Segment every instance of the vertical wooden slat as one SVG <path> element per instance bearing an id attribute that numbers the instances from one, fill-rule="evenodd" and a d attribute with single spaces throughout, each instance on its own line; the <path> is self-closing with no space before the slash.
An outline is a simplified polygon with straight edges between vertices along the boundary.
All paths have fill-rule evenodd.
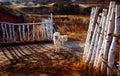
<path id="1" fill-rule="evenodd" d="M 118 65 L 118 76 L 120 76 L 120 50 L 119 53 L 119 61 L 116 63 L 118 63 L 117 67 Z"/>
<path id="2" fill-rule="evenodd" d="M 9 24 L 9 28 L 10 36 L 10 43 L 12 40 L 12 30 L 11 26 L 13 25 Z"/>
<path id="3" fill-rule="evenodd" d="M 39 29 L 39 25 L 35 25 L 37 26 L 37 32 L 38 40 L 40 40 L 40 36 Z"/>
<path id="4" fill-rule="evenodd" d="M 14 26 L 16 25 L 12 25 L 12 27 L 13 39 L 14 41 L 12 42 L 16 42 L 16 39 L 15 30 Z"/>
<path id="5" fill-rule="evenodd" d="M 101 20 L 99 26 L 98 24 L 98 29 L 96 33 L 96 36 L 94 45 L 92 54 L 90 62 L 91 65 L 93 65 L 95 59 L 96 51 L 97 47 L 100 34 L 102 26 L 103 19 L 104 15 L 104 11 L 101 16 Z"/>
<path id="6" fill-rule="evenodd" d="M 35 34 L 35 26 L 33 22 L 33 26 L 32 24 L 33 28 L 33 31 L 32 29 L 33 35 L 32 34 L 33 37 L 33 42 L 35 39 L 34 40 Z"/>
<path id="7" fill-rule="evenodd" d="M 116 5 L 115 14 L 115 25 L 114 34 L 111 45 L 109 50 L 108 57 L 108 64 L 109 68 L 107 68 L 107 75 L 109 76 L 113 76 L 113 72 L 114 62 L 115 58 L 114 60 L 114 52 L 117 44 L 118 38 L 120 34 L 120 4 L 118 4 Z"/>
<path id="8" fill-rule="evenodd" d="M 5 42 L 5 33 L 4 24 L 2 22 L 1 26 L 3 35 L 3 42 Z"/>
<path id="9" fill-rule="evenodd" d="M 100 34 L 100 37 L 98 41 L 98 45 L 97 46 L 95 59 L 94 66 L 95 67 L 97 68 L 98 67 L 97 63 L 99 60 L 99 54 L 101 57 L 102 52 L 101 51 L 102 44 L 103 42 L 104 32 L 105 28 L 106 24 L 105 26 L 106 21 L 107 11 L 107 9 L 103 9 L 104 17 L 103 16 L 102 26 Z"/>
<path id="10" fill-rule="evenodd" d="M 9 37 L 8 33 L 7 24 L 3 25 L 5 26 L 6 38 L 7 42 L 9 42 Z"/>
<path id="11" fill-rule="evenodd" d="M 108 22 L 107 35 L 105 40 L 105 44 L 103 54 L 104 62 L 102 62 L 101 66 L 101 70 L 102 76 L 104 73 L 105 75 L 107 71 L 107 67 L 105 63 L 107 63 L 108 58 L 108 54 L 111 42 L 112 38 L 111 39 L 112 35 L 112 31 L 114 23 L 113 25 L 114 18 L 113 20 L 114 16 L 114 13 L 115 3 L 113 0 L 112 4 L 113 2 L 112 7 L 112 9 L 110 13 L 110 17 Z"/>
<path id="12" fill-rule="evenodd" d="M 83 57 L 83 59 L 84 57 L 86 62 L 86 58 L 88 55 L 89 50 L 90 46 L 91 40 L 93 33 L 96 21 L 96 18 L 98 14 L 99 7 L 94 8 L 92 10 L 94 11 L 90 14 L 92 14 L 89 26 L 86 40 L 85 45 Z"/>
<path id="13" fill-rule="evenodd" d="M 94 32 L 92 38 L 89 51 L 86 61 L 88 63 L 90 61 L 92 54 L 94 45 L 97 32 L 98 28 L 99 25 L 101 20 L 100 16 L 98 16 L 98 18 Z M 99 15 L 100 15 L 100 14 L 99 13 Z"/>
<path id="14" fill-rule="evenodd" d="M 20 41 L 22 41 L 22 37 L 21 30 L 21 25 L 19 25 L 19 33 Z"/>
<path id="15" fill-rule="evenodd" d="M 27 29 L 28 37 L 28 42 L 30 39 L 30 30 L 29 26 L 31 25 L 27 25 Z"/>
<path id="16" fill-rule="evenodd" d="M 111 13 L 113 2 L 111 0 L 109 7 L 107 16 L 105 24 L 104 33 L 103 40 L 102 44 L 100 48 L 100 53 L 98 57 L 98 60 L 96 66 L 98 69 L 100 67 L 103 60 L 102 59 L 103 54 L 104 50 L 105 43 L 107 32 L 108 27 L 108 23 Z"/>
<path id="17" fill-rule="evenodd" d="M 25 25 L 22 25 L 22 28 L 23 38 L 24 42 L 26 40 L 25 31 Z"/>
<path id="18" fill-rule="evenodd" d="M 46 24 L 42 23 L 42 40 L 46 39 L 45 38 L 45 25 Z"/>

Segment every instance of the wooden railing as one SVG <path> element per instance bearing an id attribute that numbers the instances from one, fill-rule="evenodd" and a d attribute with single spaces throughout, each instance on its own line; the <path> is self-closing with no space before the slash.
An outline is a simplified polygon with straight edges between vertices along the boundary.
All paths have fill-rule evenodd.
<path id="1" fill-rule="evenodd" d="M 53 26 L 52 15 L 51 18 L 43 20 L 42 22 L 32 23 L 12 23 L 4 22 L 0 22 L 0 43 L 17 43 L 24 42 L 35 41 L 48 40 L 52 40 L 53 30 Z"/>

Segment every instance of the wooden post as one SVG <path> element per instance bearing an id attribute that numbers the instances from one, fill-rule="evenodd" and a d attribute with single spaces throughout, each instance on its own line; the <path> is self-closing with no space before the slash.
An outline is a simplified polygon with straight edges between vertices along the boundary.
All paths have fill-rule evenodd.
<path id="1" fill-rule="evenodd" d="M 45 38 L 44 35 L 45 37 L 44 31 L 45 33 L 45 26 L 43 22 L 42 24 L 42 40 L 46 39 Z"/>
<path id="2" fill-rule="evenodd" d="M 40 25 L 36 25 L 37 27 L 37 32 L 38 40 L 40 40 L 40 38 L 39 27 L 38 26 Z"/>
<path id="3" fill-rule="evenodd" d="M 88 31 L 86 40 L 85 45 L 83 56 L 84 59 L 85 57 L 85 62 L 88 55 L 90 45 L 92 34 L 94 29 L 90 27 L 94 27 L 95 26 L 96 18 L 96 17 L 98 13 L 99 8 L 97 6 L 96 8 L 92 8 L 90 20 Z"/>
<path id="4" fill-rule="evenodd" d="M 87 46 L 88 48 L 89 44 L 88 40 L 90 35 L 89 36 L 90 32 L 89 34 L 90 30 L 90 29 L 92 21 L 93 18 L 92 18 L 95 13 L 94 12 L 95 8 L 92 8 L 91 12 L 89 25 L 88 30 L 87 36 L 84 49 L 83 58 L 84 59 L 86 59 L 87 55 L 86 57 L 87 50 Z"/>
<path id="5" fill-rule="evenodd" d="M 35 39 L 34 40 L 35 35 L 35 27 L 33 22 L 33 42 Z"/>
<path id="6" fill-rule="evenodd" d="M 99 60 L 98 61 L 99 57 L 99 54 L 103 54 L 100 52 L 102 46 L 104 34 L 105 27 L 106 25 L 105 26 L 106 21 L 107 11 L 107 9 L 103 9 L 103 13 L 104 15 L 102 20 L 102 24 L 100 25 L 102 25 L 100 35 L 98 42 L 97 49 L 96 47 L 96 52 L 94 64 L 94 67 L 97 67 L 97 63 Z"/>
<path id="7" fill-rule="evenodd" d="M 16 42 L 16 38 L 14 26 L 16 25 L 12 25 L 12 29 L 13 37 L 14 42 Z"/>
<path id="8" fill-rule="evenodd" d="M 30 34 L 29 25 L 27 25 L 27 29 L 28 37 L 28 42 L 30 39 Z"/>
<path id="9" fill-rule="evenodd" d="M 7 42 L 9 42 L 9 38 L 7 26 L 5 23 L 4 27 L 5 26 L 6 38 Z"/>
<path id="10" fill-rule="evenodd" d="M 51 12 L 50 24 L 51 28 L 50 26 L 51 32 L 50 30 L 51 34 L 51 41 L 53 38 L 53 16 Z"/>
<path id="11" fill-rule="evenodd" d="M 21 29 L 21 25 L 17 25 L 19 26 L 19 33 L 20 41 L 22 41 Z"/>
<path id="12" fill-rule="evenodd" d="M 94 43 L 93 50 L 90 62 L 91 65 L 93 65 L 95 58 L 97 47 L 99 39 L 100 34 L 101 32 L 102 24 L 104 16 L 104 11 L 101 16 L 101 20 L 99 25 L 98 23 L 98 28 L 96 32 L 95 42 Z"/>
<path id="13" fill-rule="evenodd" d="M 25 25 L 22 25 L 22 28 L 23 38 L 24 42 L 26 40 L 25 31 Z"/>
<path id="14" fill-rule="evenodd" d="M 119 52 L 119 59 L 117 67 L 118 65 L 118 76 L 120 76 L 120 50 Z"/>
<path id="15" fill-rule="evenodd" d="M 96 35 L 97 33 L 98 27 L 100 23 L 101 19 L 100 14 L 102 13 L 100 13 L 98 17 L 98 18 L 94 32 L 92 38 L 89 51 L 86 62 L 89 63 L 90 60 L 92 55 L 93 49 L 95 42 Z"/>
<path id="16" fill-rule="evenodd" d="M 3 42 L 5 42 L 5 33 L 4 24 L 2 22 L 1 26 L 3 35 Z"/>
<path id="17" fill-rule="evenodd" d="M 107 34 L 108 24 L 109 19 L 111 15 L 111 13 L 113 2 L 111 1 L 110 3 L 108 12 L 105 24 L 104 35 L 102 44 L 100 49 L 100 53 L 98 57 L 98 62 L 97 60 L 96 66 L 97 68 L 101 67 L 102 59 L 103 54 L 104 50 L 105 42 Z"/>
<path id="18" fill-rule="evenodd" d="M 108 55 L 108 64 L 109 68 L 107 68 L 107 72 L 108 76 L 113 76 L 113 72 L 114 60 L 114 53 L 117 43 L 118 37 L 120 34 L 120 5 L 116 5 L 115 14 L 115 26 L 114 33 L 112 41 Z"/>
<path id="19" fill-rule="evenodd" d="M 106 74 L 107 66 L 106 65 L 108 58 L 108 54 L 110 46 L 111 40 L 112 31 L 113 27 L 113 19 L 114 21 L 113 17 L 114 19 L 114 14 L 115 2 L 113 2 L 112 7 L 112 8 L 109 21 L 108 22 L 107 35 L 105 41 L 104 49 L 103 54 L 103 61 L 101 67 L 101 72 L 102 76 L 104 74 Z"/>
<path id="20" fill-rule="evenodd" d="M 11 26 L 13 25 L 9 24 L 9 28 L 10 36 L 10 43 L 12 40 L 12 33 Z"/>

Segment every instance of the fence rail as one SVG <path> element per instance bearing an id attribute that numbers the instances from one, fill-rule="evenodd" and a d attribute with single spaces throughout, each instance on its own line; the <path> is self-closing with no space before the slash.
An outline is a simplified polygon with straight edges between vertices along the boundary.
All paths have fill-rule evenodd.
<path id="1" fill-rule="evenodd" d="M 42 22 L 32 23 L 14 23 L 4 22 L 0 22 L 0 43 L 17 43 L 24 42 L 35 41 L 48 40 L 52 40 L 53 30 L 53 25 L 52 16 L 51 14 L 51 18 L 43 20 Z"/>

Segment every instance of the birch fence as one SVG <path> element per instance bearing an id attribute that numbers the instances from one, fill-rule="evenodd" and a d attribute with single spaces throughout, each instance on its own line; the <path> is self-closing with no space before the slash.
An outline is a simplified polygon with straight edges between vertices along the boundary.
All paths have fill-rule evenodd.
<path id="1" fill-rule="evenodd" d="M 117 41 L 120 36 L 120 4 L 116 3 L 115 1 L 111 1 L 109 7 L 109 9 L 103 9 L 103 11 L 98 13 L 99 9 L 98 7 L 94 8 L 92 8 L 91 12 L 90 21 L 89 25 L 88 32 L 85 45 L 84 51 L 83 58 L 87 64 L 89 64 L 96 69 L 100 69 L 101 71 L 101 75 L 105 74 L 103 75 L 113 76 L 114 70 L 113 72 L 114 68 L 114 62 L 115 64 L 114 59 L 115 61 L 114 53 L 117 43 Z M 120 65 L 117 66 L 120 67 Z M 118 63 L 120 64 L 119 61 Z M 119 72 L 118 74 L 120 74 Z"/>
<path id="2" fill-rule="evenodd" d="M 52 13 L 50 17 L 51 18 L 45 19 L 41 22 L 33 23 L 14 23 L 4 22 L 0 22 L 0 34 L 1 32 L 0 39 L 0 43 L 13 43 L 28 42 L 35 41 L 48 40 L 52 40 L 53 32 L 54 27 L 53 29 L 53 24 Z"/>

